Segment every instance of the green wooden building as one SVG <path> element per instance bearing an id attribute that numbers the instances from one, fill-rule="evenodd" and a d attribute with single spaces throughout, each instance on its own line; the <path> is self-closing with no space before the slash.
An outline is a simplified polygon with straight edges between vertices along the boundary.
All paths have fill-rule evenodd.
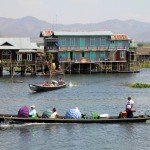
<path id="1" fill-rule="evenodd" d="M 45 52 L 53 53 L 54 59 L 53 61 L 56 63 L 57 69 L 60 65 L 65 71 L 66 72 L 74 73 L 76 72 L 81 73 L 90 72 L 127 72 L 132 71 L 130 63 L 134 61 L 135 59 L 135 53 L 133 50 L 131 51 L 132 40 L 127 37 L 129 36 L 122 34 L 114 34 L 110 31 L 55 31 L 42 31 L 39 36 L 44 38 L 44 48 Z"/>

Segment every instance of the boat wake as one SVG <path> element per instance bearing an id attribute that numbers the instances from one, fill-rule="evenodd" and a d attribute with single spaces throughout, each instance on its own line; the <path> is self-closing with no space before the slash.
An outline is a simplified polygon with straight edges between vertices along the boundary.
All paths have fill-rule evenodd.
<path id="1" fill-rule="evenodd" d="M 80 85 L 76 82 L 69 82 L 68 85 L 69 87 L 78 86 Z"/>
<path id="2" fill-rule="evenodd" d="M 0 125 L 0 129 L 4 129 L 13 127 L 14 125 L 7 123 L 8 124 L 5 123 L 1 123 Z"/>
<path id="3" fill-rule="evenodd" d="M 1 123 L 0 125 L 0 129 L 14 128 L 15 126 L 15 128 L 19 127 L 32 126 L 45 125 L 49 125 L 47 124 L 52 125 L 51 123 L 29 123 L 15 124 L 16 123 L 12 124 L 6 123 Z M 61 124 L 59 123 L 53 123 L 56 124 Z"/>

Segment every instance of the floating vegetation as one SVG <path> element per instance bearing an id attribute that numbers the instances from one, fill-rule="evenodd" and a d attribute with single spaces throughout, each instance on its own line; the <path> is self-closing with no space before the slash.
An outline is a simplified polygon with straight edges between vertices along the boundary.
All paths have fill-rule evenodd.
<path id="1" fill-rule="evenodd" d="M 148 62 L 143 62 L 145 63 L 140 63 L 140 68 L 150 68 L 150 63 Z"/>
<path id="2" fill-rule="evenodd" d="M 21 71 L 21 67 L 14 67 L 14 70 L 17 71 Z M 6 71 L 10 71 L 10 67 L 5 67 L 5 69 Z"/>
<path id="3" fill-rule="evenodd" d="M 150 84 L 140 83 L 134 83 L 132 84 L 128 84 L 129 87 L 136 88 L 150 88 Z"/>

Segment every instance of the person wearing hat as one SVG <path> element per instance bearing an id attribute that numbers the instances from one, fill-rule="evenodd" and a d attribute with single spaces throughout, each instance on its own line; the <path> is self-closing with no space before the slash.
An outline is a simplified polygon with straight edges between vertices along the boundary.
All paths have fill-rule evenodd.
<path id="1" fill-rule="evenodd" d="M 126 106 L 127 118 L 132 118 L 133 116 L 134 108 L 133 110 L 134 102 L 131 97 L 128 97 L 128 100 Z"/>
<path id="2" fill-rule="evenodd" d="M 30 106 L 31 110 L 29 114 L 29 118 L 30 117 L 34 118 L 37 117 L 37 113 L 35 107 L 35 105 L 31 105 L 33 106 Z"/>

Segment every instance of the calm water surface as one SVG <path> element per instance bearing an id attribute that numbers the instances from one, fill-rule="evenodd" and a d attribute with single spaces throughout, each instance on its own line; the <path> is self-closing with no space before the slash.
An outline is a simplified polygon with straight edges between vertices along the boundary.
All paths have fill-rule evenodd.
<path id="1" fill-rule="evenodd" d="M 50 80 L 48 76 L 38 76 L 34 77 L 28 76 L 25 77 L 15 76 L 15 81 L 23 81 L 23 83 L 11 83 L 8 75 L 0 79 L 0 113 L 11 113 L 16 114 L 21 106 L 25 105 L 29 107 L 32 104 L 37 105 L 35 106 L 40 115 L 45 109 L 56 107 L 58 113 L 64 115 L 67 110 L 71 108 L 79 107 L 81 112 L 89 114 L 94 111 L 102 114 L 107 113 L 111 115 L 118 115 L 120 111 L 124 111 L 126 102 L 128 96 L 132 96 L 135 102 L 136 114 L 143 114 L 145 110 L 150 110 L 150 89 L 133 89 L 126 86 L 129 83 L 142 82 L 150 84 L 150 69 L 143 69 L 140 73 L 134 74 L 103 74 L 81 75 L 65 75 L 65 81 L 68 82 L 76 83 L 76 86 L 69 87 L 55 91 L 51 91 L 40 93 L 32 93 L 28 87 L 28 83 L 39 83 Z M 149 150 L 150 144 L 150 138 L 149 134 L 150 126 L 150 122 L 145 123 L 140 123 L 136 124 L 132 123 L 126 124 L 36 124 L 14 125 L 0 125 L 0 150 L 20 150 L 22 149 L 27 150 L 56 150 L 54 149 L 63 150 L 96 150 L 100 149 L 109 150 Z M 59 80 L 59 76 L 54 78 Z"/>

